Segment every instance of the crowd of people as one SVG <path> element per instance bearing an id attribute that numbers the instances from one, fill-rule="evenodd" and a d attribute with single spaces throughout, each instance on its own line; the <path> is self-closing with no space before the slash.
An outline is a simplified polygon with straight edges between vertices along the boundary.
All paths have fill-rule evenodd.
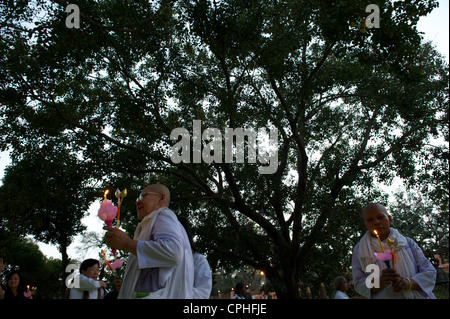
<path id="1" fill-rule="evenodd" d="M 66 299 L 172 299 L 206 299 L 210 297 L 212 286 L 212 275 L 207 259 L 196 251 L 188 221 L 177 217 L 169 207 L 170 201 L 170 190 L 162 184 L 153 184 L 144 188 L 136 201 L 136 211 L 140 221 L 131 239 L 124 231 L 117 228 L 105 226 L 105 240 L 108 246 L 130 252 L 123 278 L 116 277 L 114 290 L 108 291 L 104 282 L 99 280 L 100 262 L 95 259 L 83 260 L 75 280 L 77 284 L 66 291 Z M 371 299 L 398 299 L 411 298 L 434 299 L 433 290 L 436 278 L 436 271 L 415 242 L 391 227 L 392 218 L 382 204 L 372 203 L 363 208 L 362 217 L 367 231 L 354 248 L 352 259 L 352 274 L 355 291 L 361 296 Z M 20 287 L 20 273 L 11 271 L 7 276 L 5 290 L 0 286 L 0 299 L 32 299 L 32 294 Z M 377 258 L 374 253 L 381 253 L 393 240 L 396 244 L 395 266 L 393 267 Z M 350 299 L 347 295 L 348 283 L 344 276 L 335 278 L 335 292 L 332 297 L 336 299 Z M 371 273 L 367 270 L 369 265 L 376 265 L 381 272 L 377 284 L 367 284 Z M 245 299 L 245 286 L 238 282 L 232 299 Z M 5 267 L 5 262 L 0 258 L 0 273 Z"/>

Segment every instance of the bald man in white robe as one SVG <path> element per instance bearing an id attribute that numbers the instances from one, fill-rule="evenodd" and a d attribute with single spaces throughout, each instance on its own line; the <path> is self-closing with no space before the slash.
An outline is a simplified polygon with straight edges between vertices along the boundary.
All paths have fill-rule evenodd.
<path id="1" fill-rule="evenodd" d="M 194 264 L 190 244 L 185 231 L 173 211 L 168 208 L 170 201 L 170 192 L 164 185 L 155 184 L 145 187 L 136 202 L 136 207 L 138 218 L 141 222 L 136 229 L 133 240 L 124 232 L 116 228 L 104 227 L 108 232 L 104 235 L 108 246 L 130 252 L 121 289 L 118 298 L 123 299 L 193 299 Z"/>

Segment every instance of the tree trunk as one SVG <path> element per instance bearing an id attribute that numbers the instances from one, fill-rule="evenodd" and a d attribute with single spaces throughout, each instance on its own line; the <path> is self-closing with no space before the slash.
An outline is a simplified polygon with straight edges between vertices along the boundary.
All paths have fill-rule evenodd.
<path id="1" fill-rule="evenodd" d="M 62 270 L 61 268 L 62 280 L 61 291 L 60 291 L 62 298 L 64 298 L 66 290 L 67 286 L 66 288 L 65 280 L 67 276 L 66 269 L 69 263 L 69 258 L 67 252 L 67 245 L 65 244 L 60 244 L 60 250 L 59 248 L 62 258 Z"/>
<path id="2" fill-rule="evenodd" d="M 278 299 L 299 299 L 298 287 L 297 268 L 295 262 L 291 256 L 287 256 L 282 259 L 280 265 L 281 269 L 272 268 L 270 269 L 266 269 L 266 277 L 274 288 Z"/>
<path id="3" fill-rule="evenodd" d="M 289 258 L 288 262 L 284 263 L 283 264 L 283 276 L 286 287 L 286 294 L 283 298 L 290 299 L 297 299 L 299 298 L 298 291 L 297 268 L 295 264 L 295 260 L 291 260 L 295 258 Z"/>

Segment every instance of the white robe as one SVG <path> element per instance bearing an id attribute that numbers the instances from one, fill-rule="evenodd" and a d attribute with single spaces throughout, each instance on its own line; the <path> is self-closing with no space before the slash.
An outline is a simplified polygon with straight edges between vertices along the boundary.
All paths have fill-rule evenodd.
<path id="1" fill-rule="evenodd" d="M 98 299 L 98 289 L 100 289 L 100 281 L 89 278 L 81 274 L 77 274 L 74 279 L 75 284 L 70 290 L 69 299 L 83 299 L 84 291 L 88 291 L 89 299 Z M 101 298 L 104 298 L 107 291 L 105 289 L 101 289 Z"/>
<path id="2" fill-rule="evenodd" d="M 422 251 L 412 239 L 403 236 L 395 229 L 391 227 L 389 237 L 397 240 L 398 244 L 397 253 L 400 259 L 396 263 L 396 270 L 402 277 L 406 277 L 412 279 L 420 286 L 421 290 L 417 291 L 402 291 L 398 293 L 394 293 L 391 285 L 385 287 L 376 293 L 372 294 L 365 281 L 368 275 L 365 270 L 368 264 L 377 264 L 381 272 L 388 267 L 374 256 L 374 252 L 381 252 L 378 240 L 372 236 L 367 232 L 361 239 L 355 247 L 353 251 L 352 262 L 352 274 L 356 292 L 361 295 L 373 299 L 406 299 L 415 298 L 436 299 L 432 291 L 435 285 L 436 271 L 430 262 L 424 255 Z M 384 240 L 382 243 L 384 247 L 388 248 Z"/>
<path id="3" fill-rule="evenodd" d="M 211 294 L 212 286 L 212 276 L 209 264 L 205 256 L 197 252 L 193 253 L 194 265 L 194 280 L 193 299 L 209 299 Z"/>
<path id="4" fill-rule="evenodd" d="M 168 207 L 163 207 L 147 215 L 136 228 L 134 239 L 138 240 L 137 249 L 137 256 L 130 253 L 126 268 L 123 282 L 118 299 L 131 299 L 135 298 L 144 299 L 188 299 L 193 298 L 193 292 L 194 270 L 192 252 L 188 238 L 184 229 L 173 212 Z"/>
<path id="5" fill-rule="evenodd" d="M 347 294 L 339 290 L 337 290 L 334 295 L 333 299 L 350 299 Z"/>

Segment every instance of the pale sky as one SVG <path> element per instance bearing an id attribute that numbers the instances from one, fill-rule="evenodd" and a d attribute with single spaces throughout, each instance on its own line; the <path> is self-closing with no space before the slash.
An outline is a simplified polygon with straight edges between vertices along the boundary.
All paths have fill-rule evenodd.
<path id="1" fill-rule="evenodd" d="M 448 64 L 449 61 L 449 0 L 441 0 L 439 3 L 439 7 L 426 17 L 422 17 L 418 24 L 419 31 L 424 32 L 424 36 L 426 40 L 430 40 L 435 44 L 438 51 L 444 55 Z M 98 201 L 92 204 L 86 217 L 81 220 L 87 226 L 90 231 L 102 232 L 103 223 L 97 216 L 97 211 L 100 205 L 100 197 Z M 79 240 L 76 239 L 72 245 L 68 249 L 69 258 L 77 259 L 94 258 L 98 259 L 99 250 L 90 251 L 86 251 L 83 256 L 77 255 L 75 247 L 79 245 Z M 61 256 L 56 247 L 42 243 L 38 243 L 41 250 L 46 256 L 60 259 Z M 4 174 L 4 168 L 11 163 L 8 152 L 0 152 L 0 178 L 2 178 Z M 126 198 L 123 200 L 131 200 Z M 0 179 L 0 185 L 2 182 Z"/>

